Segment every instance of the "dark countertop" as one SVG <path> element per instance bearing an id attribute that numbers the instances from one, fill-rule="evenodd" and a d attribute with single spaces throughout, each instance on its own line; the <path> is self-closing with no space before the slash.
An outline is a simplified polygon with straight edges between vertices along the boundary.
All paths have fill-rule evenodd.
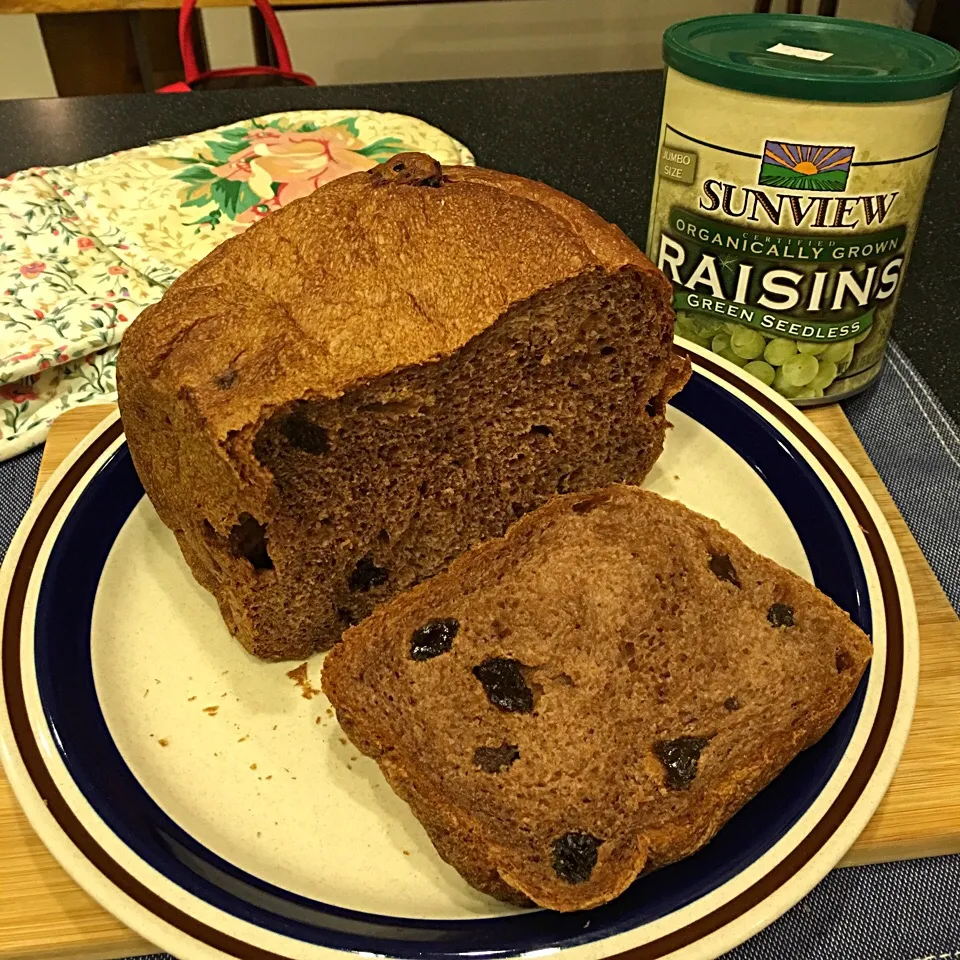
<path id="1" fill-rule="evenodd" d="M 499 168 L 544 181 L 583 200 L 608 219 L 618 223 L 637 244 L 644 247 L 661 105 L 662 76 L 659 71 L 571 76 L 195 93 L 186 95 L 124 95 L 51 100 L 0 101 L 0 176 L 28 166 L 70 163 L 168 137 L 280 110 L 318 108 L 363 108 L 414 114 L 457 137 L 472 149 L 481 165 Z M 960 105 L 955 97 L 929 191 L 914 253 L 898 310 L 894 335 L 955 420 L 960 417 L 960 306 L 952 285 L 960 279 Z"/>

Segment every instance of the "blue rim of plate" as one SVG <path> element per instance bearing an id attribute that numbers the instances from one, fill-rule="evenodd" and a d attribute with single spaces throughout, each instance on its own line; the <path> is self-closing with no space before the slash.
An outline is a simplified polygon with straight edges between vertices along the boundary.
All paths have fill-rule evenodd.
<path id="1" fill-rule="evenodd" d="M 178 827 L 147 794 L 125 764 L 108 731 L 96 697 L 90 660 L 90 620 L 100 573 L 117 533 L 143 494 L 123 444 L 90 479 L 56 537 L 40 588 L 35 625 L 35 666 L 41 700 L 53 739 L 75 784 L 105 824 L 145 862 L 185 890 L 226 913 L 260 928 L 331 949 L 401 957 L 500 957 L 577 946 L 635 929 L 701 898 L 740 873 L 783 837 L 806 811 L 832 775 L 852 736 L 864 699 L 867 677 L 837 724 L 820 743 L 797 758 L 780 777 L 733 818 L 707 847 L 691 858 L 640 879 L 618 899 L 585 915 L 536 912 L 479 920 L 428 920 L 367 914 L 320 903 L 268 884 L 218 857 Z M 855 770 L 825 816 L 790 855 L 744 893 L 698 921 L 633 951 L 633 957 L 654 958 L 702 937 L 764 899 L 809 860 L 833 834 L 865 788 L 880 757 L 895 714 L 902 672 L 903 639 L 893 572 L 872 517 L 852 485 L 815 438 L 753 386 L 706 358 L 693 356 L 695 375 L 672 403 L 731 446 L 769 486 L 800 535 L 815 581 L 869 634 L 872 624 L 866 576 L 856 547 L 834 499 L 809 464 L 761 414 L 695 369 L 700 365 L 748 393 L 794 433 L 837 483 L 866 535 L 881 583 L 887 623 L 887 662 L 876 722 Z M 26 586 L 43 539 L 68 494 L 122 432 L 118 421 L 104 431 L 61 481 L 62 494 L 48 501 L 22 551 L 11 588 L 3 641 L 4 684 L 13 733 L 31 778 L 64 831 L 107 878 L 160 918 L 227 955 L 262 960 L 279 956 L 242 942 L 191 918 L 142 885 L 101 849 L 71 810 L 48 774 L 31 735 L 19 680 L 19 626 Z"/>

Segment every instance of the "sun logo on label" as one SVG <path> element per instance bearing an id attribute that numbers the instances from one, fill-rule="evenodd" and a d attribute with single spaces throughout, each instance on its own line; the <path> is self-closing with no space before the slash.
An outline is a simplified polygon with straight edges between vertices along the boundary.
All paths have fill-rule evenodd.
<path id="1" fill-rule="evenodd" d="M 792 189 L 839 192 L 845 189 L 854 152 L 853 147 L 798 144 L 766 140 L 758 180 L 760 185 Z"/>

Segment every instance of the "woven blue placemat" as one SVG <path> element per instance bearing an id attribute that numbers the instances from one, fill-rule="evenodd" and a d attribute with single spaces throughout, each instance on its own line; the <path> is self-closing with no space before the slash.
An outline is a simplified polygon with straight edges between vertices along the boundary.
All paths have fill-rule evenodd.
<path id="1" fill-rule="evenodd" d="M 960 960 L 960 855 L 836 870 L 795 907 L 762 932 L 726 956 L 735 960 Z M 884 372 L 871 390 L 845 403 L 846 413 L 954 607 L 960 613 L 960 552 L 955 531 L 960 528 L 960 431 L 900 350 L 892 343 Z M 14 460 L 0 463 L 0 558 L 6 550 L 20 520 L 29 505 L 40 459 L 39 449 Z M 168 955 L 158 954 L 142 960 L 173 960 Z"/>

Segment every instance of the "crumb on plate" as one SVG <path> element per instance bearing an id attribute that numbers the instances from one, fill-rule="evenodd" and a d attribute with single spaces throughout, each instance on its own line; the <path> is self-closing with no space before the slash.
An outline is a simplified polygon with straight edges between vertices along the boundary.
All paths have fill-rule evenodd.
<path id="1" fill-rule="evenodd" d="M 321 691 L 313 687 L 308 676 L 308 662 L 303 662 L 297 667 L 287 672 L 285 675 L 294 681 L 296 685 L 300 687 L 302 696 L 307 699 L 311 699 Z"/>

